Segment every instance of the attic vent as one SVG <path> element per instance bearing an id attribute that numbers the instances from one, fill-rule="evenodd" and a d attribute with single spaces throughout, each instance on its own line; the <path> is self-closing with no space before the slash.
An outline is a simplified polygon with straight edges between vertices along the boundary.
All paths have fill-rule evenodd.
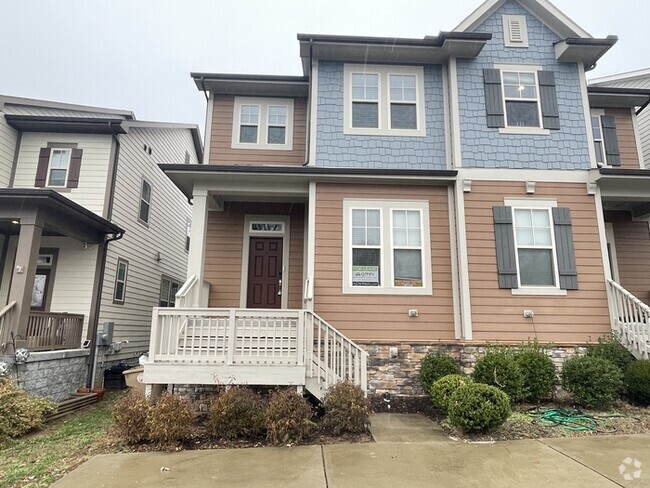
<path id="1" fill-rule="evenodd" d="M 504 43 L 505 47 L 528 47 L 528 39 L 526 17 L 522 15 L 503 15 L 503 21 Z"/>

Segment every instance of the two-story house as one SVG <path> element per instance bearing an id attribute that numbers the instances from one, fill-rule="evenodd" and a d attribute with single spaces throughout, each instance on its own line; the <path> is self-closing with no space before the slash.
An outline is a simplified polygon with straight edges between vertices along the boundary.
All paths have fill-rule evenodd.
<path id="1" fill-rule="evenodd" d="M 350 377 L 372 393 L 418 394 L 416 371 L 421 357 L 428 351 L 447 351 L 470 369 L 482 347 L 495 342 L 514 345 L 530 339 L 554 343 L 552 354 L 560 360 L 615 329 L 635 354 L 647 357 L 648 308 L 612 280 L 610 261 L 618 258 L 621 282 L 648 303 L 649 274 L 635 273 L 637 289 L 623 280 L 623 263 L 634 273 L 633 249 L 650 238 L 639 223 L 650 200 L 649 174 L 638 149 L 632 107 L 648 101 L 650 91 L 588 89 L 585 75 L 616 41 L 616 37 L 594 38 L 546 0 L 488 0 L 452 31 L 419 39 L 298 35 L 304 76 L 278 76 L 193 73 L 197 87 L 208 95 L 205 166 L 164 165 L 162 169 L 194 204 L 188 275 L 174 309 L 154 310 L 150 357 L 144 376 L 146 383 L 205 384 L 234 383 L 298 385 L 320 398 L 330 383 Z M 608 227 L 616 235 L 618 255 L 608 237 Z M 621 246 L 634 229 L 636 241 Z"/>
<path id="2" fill-rule="evenodd" d="M 152 307 L 173 305 L 178 287 L 185 281 L 189 244 L 190 202 L 160 170 L 158 163 L 196 164 L 202 161 L 202 144 L 197 126 L 138 121 L 132 112 L 5 96 L 0 97 L 0 353 L 21 385 L 31 392 L 61 400 L 86 383 L 93 370 L 99 379 L 106 364 L 136 359 L 148 350 Z M 25 348 L 31 353 L 27 363 L 13 366 L 15 350 Z M 96 345 L 97 331 L 108 333 Z"/>

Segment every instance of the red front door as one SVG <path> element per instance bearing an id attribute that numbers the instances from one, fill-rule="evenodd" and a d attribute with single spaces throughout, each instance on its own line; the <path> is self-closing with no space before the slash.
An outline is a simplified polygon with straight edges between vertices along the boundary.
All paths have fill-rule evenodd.
<path id="1" fill-rule="evenodd" d="M 263 238 L 251 237 L 250 242 L 248 275 L 247 308 L 281 308 L 282 296 L 282 250 L 283 238 Z"/>

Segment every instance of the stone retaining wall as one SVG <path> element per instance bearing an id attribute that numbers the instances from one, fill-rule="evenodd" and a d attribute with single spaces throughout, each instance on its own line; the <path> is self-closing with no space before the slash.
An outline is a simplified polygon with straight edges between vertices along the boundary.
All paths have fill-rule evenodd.
<path id="1" fill-rule="evenodd" d="M 32 395 L 44 396 L 58 402 L 69 398 L 80 387 L 85 386 L 88 372 L 88 363 L 89 349 L 72 349 L 68 350 L 41 352 L 32 352 L 26 363 L 17 365 L 17 376 L 15 366 L 12 365 L 13 371 L 11 378 L 18 381 L 18 385 Z M 13 357 L 4 357 L 8 362 L 13 363 Z"/>
<path id="2" fill-rule="evenodd" d="M 369 353 L 368 364 L 368 393 L 373 395 L 387 392 L 393 395 L 419 396 L 424 394 L 419 383 L 419 372 L 421 359 L 428 353 L 439 353 L 452 356 L 459 364 L 464 374 L 471 374 L 478 359 L 484 355 L 488 349 L 495 345 L 461 344 L 419 344 L 397 343 L 357 343 Z M 546 352 L 559 370 L 566 359 L 578 355 L 582 355 L 587 351 L 585 346 L 554 346 Z"/>

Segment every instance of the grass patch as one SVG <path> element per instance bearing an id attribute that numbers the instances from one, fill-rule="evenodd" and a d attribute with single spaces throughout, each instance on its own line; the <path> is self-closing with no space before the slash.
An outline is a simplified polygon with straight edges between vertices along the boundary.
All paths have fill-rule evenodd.
<path id="1" fill-rule="evenodd" d="M 106 436 L 113 423 L 111 408 L 121 393 L 108 393 L 102 402 L 64 418 L 45 425 L 42 429 L 22 438 L 11 441 L 0 447 L 0 486 L 8 488 L 26 487 L 35 488 L 48 487 L 55 481 L 96 453 L 100 446 L 102 437 Z"/>

